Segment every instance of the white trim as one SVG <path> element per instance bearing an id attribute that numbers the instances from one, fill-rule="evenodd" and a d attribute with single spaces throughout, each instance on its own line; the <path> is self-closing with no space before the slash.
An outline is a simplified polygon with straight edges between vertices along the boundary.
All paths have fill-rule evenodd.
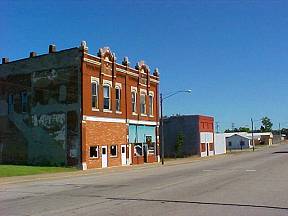
<path id="1" fill-rule="evenodd" d="M 156 126 L 157 124 L 157 122 L 147 121 L 133 120 L 129 119 L 127 120 L 129 124 L 134 124 L 147 125 Z"/>
<path id="2" fill-rule="evenodd" d="M 92 106 L 92 111 L 99 111 L 99 109 L 97 108 L 93 108 Z"/>
<path id="3" fill-rule="evenodd" d="M 104 76 L 112 78 L 111 77 L 113 76 L 108 74 L 102 73 Z"/>
<path id="4" fill-rule="evenodd" d="M 89 121 L 102 122 L 119 123 L 126 123 L 126 119 L 114 118 L 99 117 L 83 115 L 83 121 Z M 127 119 L 127 123 L 130 124 L 135 124 L 148 125 L 155 126 L 159 124 L 158 122 L 150 121 L 141 121 L 129 119 Z"/>
<path id="5" fill-rule="evenodd" d="M 127 71 L 126 73 L 129 75 L 137 77 L 139 77 L 139 74 L 138 74 L 131 72 Z"/>
<path id="6" fill-rule="evenodd" d="M 99 56 L 88 53 L 86 54 L 92 57 L 96 58 L 100 60 L 101 58 Z"/>
<path id="7" fill-rule="evenodd" d="M 127 73 L 127 71 L 123 69 L 119 68 L 116 68 L 116 71 L 124 73 Z"/>
<path id="8" fill-rule="evenodd" d="M 158 84 L 160 81 L 150 78 L 150 82 L 153 82 Z"/>
<path id="9" fill-rule="evenodd" d="M 112 110 L 108 109 L 103 109 L 103 112 L 110 113 L 112 113 Z"/>
<path id="10" fill-rule="evenodd" d="M 103 78 L 103 85 L 102 83 L 103 87 L 105 85 L 110 85 L 111 88 L 112 86 L 112 81 L 108 80 L 104 80 Z"/>
<path id="11" fill-rule="evenodd" d="M 94 60 L 88 59 L 89 58 L 84 58 L 83 61 L 86 62 L 97 65 L 101 65 L 101 63 Z"/>
<path id="12" fill-rule="evenodd" d="M 82 169 L 83 170 L 87 170 L 87 163 L 86 162 L 82 162 L 81 170 Z"/>
<path id="13" fill-rule="evenodd" d="M 122 114 L 122 112 L 120 111 L 116 111 L 116 114 Z"/>
<path id="14" fill-rule="evenodd" d="M 91 84 L 93 82 L 97 82 L 99 85 L 99 78 L 91 76 Z"/>
<path id="15" fill-rule="evenodd" d="M 89 121 L 102 122 L 118 123 L 126 123 L 126 120 L 124 119 L 111 118 L 101 117 L 89 116 L 83 115 L 83 120 Z"/>
<path id="16" fill-rule="evenodd" d="M 122 83 L 120 83 L 116 82 L 115 84 L 115 88 L 117 88 L 117 87 L 121 89 L 122 89 Z"/>

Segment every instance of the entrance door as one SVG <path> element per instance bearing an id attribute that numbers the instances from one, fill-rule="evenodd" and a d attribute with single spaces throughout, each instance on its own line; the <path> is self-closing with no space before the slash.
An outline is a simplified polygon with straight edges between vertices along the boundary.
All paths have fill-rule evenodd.
<path id="1" fill-rule="evenodd" d="M 144 161 L 146 164 L 148 161 L 148 145 L 146 144 L 144 144 L 143 147 Z"/>
<path id="2" fill-rule="evenodd" d="M 102 168 L 108 167 L 107 166 L 107 158 L 108 160 L 107 153 L 107 146 L 103 146 L 101 147 L 102 151 L 101 150 L 102 154 Z"/>
<path id="3" fill-rule="evenodd" d="M 121 155 L 122 165 L 127 165 L 127 158 L 126 149 L 126 145 L 121 145 Z"/>

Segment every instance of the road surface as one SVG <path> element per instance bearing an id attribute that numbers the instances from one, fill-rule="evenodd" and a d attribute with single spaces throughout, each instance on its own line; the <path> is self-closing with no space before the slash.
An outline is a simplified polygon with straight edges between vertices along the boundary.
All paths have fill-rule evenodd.
<path id="1" fill-rule="evenodd" d="M 148 216 L 173 215 L 218 216 L 232 215 L 287 216 L 288 212 L 288 145 L 281 145 L 271 148 L 266 148 L 259 151 L 215 157 L 207 160 L 180 160 L 176 163 L 168 163 L 164 166 L 157 165 L 119 169 L 103 171 L 98 170 L 85 172 L 81 176 L 77 175 L 63 178 L 43 179 L 9 184 L 5 183 L 0 184 L 0 216 L 7 216 L 13 215 L 62 216 L 83 215 L 87 216 L 104 215 L 143 215 Z"/>

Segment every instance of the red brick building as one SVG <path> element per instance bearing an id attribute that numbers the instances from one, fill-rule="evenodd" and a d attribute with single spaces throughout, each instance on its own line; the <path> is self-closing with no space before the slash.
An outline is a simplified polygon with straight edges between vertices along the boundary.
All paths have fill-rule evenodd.
<path id="1" fill-rule="evenodd" d="M 137 164 L 147 162 L 154 162 L 158 160 L 158 148 L 159 143 L 158 136 L 158 115 L 159 75 L 157 69 L 151 74 L 148 66 L 142 61 L 137 64 L 135 68 L 131 68 L 127 57 L 121 64 L 117 64 L 115 55 L 108 47 L 99 50 L 98 56 L 94 56 L 90 54 L 84 49 L 82 65 L 82 113 L 83 117 L 82 126 L 82 161 L 83 167 L 87 166 L 89 168 L 126 165 L 127 164 Z M 136 136 L 130 134 L 135 132 Z"/>
<path id="2" fill-rule="evenodd" d="M 159 138 L 158 134 L 159 120 L 158 112 L 159 96 L 159 74 L 156 68 L 152 75 L 148 66 L 142 61 L 138 62 L 135 68 L 131 67 L 127 57 L 125 57 L 122 63 L 117 63 L 115 54 L 107 47 L 100 49 L 96 55 L 89 54 L 86 42 L 82 42 L 80 47 L 57 51 L 55 45 L 49 45 L 49 53 L 37 56 L 36 52 L 31 52 L 29 58 L 9 62 L 8 58 L 3 58 L 0 67 L 0 120 L 4 123 L 0 127 L 0 163 L 12 163 L 62 165 L 78 166 L 84 169 L 127 165 L 158 161 L 159 153 Z M 16 149 L 21 149 L 17 153 Z"/>

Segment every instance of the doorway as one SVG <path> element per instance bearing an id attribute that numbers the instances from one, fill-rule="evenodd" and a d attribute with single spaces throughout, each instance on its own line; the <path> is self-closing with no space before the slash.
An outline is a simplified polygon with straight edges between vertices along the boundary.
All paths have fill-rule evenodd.
<path id="1" fill-rule="evenodd" d="M 126 145 L 121 145 L 121 157 L 122 165 L 127 165 L 127 158 L 126 149 Z"/>
<path id="2" fill-rule="evenodd" d="M 107 153 L 107 146 L 103 146 L 101 147 L 102 159 L 102 168 L 106 168 L 108 164 L 108 163 L 107 159 L 108 161 Z"/>

